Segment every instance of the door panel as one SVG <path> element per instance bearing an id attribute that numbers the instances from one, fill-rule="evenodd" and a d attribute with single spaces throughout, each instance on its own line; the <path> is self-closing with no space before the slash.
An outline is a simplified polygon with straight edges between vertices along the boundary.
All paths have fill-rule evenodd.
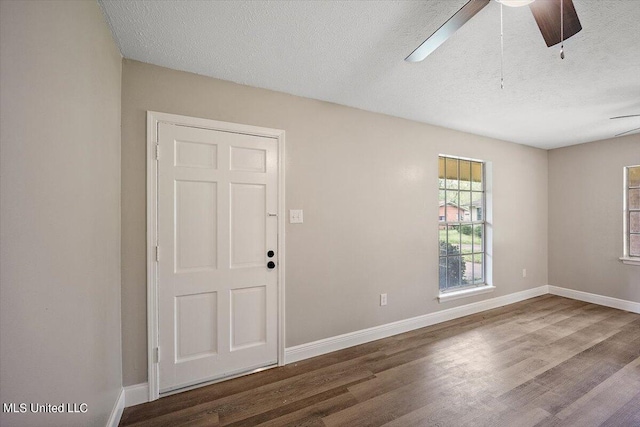
<path id="1" fill-rule="evenodd" d="M 231 170 L 238 171 L 265 172 L 266 166 L 266 150 L 247 148 L 235 147 L 231 147 Z"/>
<path id="2" fill-rule="evenodd" d="M 231 291 L 231 351 L 235 351 L 250 347 L 264 344 L 266 340 L 267 321 L 266 314 L 266 286 L 258 286 L 249 288 L 235 289 Z"/>
<path id="3" fill-rule="evenodd" d="M 186 167 L 195 167 L 213 169 L 217 169 L 217 145 L 213 144 L 184 141 L 177 141 L 175 143 L 175 151 L 176 155 L 175 162 L 175 166 Z"/>
<path id="4" fill-rule="evenodd" d="M 217 292 L 208 292 L 199 294 L 176 296 L 176 322 L 175 326 L 176 336 L 176 353 L 175 358 L 177 363 L 217 354 L 218 343 L 217 338 Z"/>
<path id="5" fill-rule="evenodd" d="M 231 218 L 231 268 L 261 267 L 266 265 L 266 214 L 266 190 L 265 185 L 245 184 L 232 183 L 230 187 L 230 194 L 231 204 L 230 208 Z"/>
<path id="6" fill-rule="evenodd" d="M 267 268 L 267 251 L 277 251 L 277 218 L 268 214 L 277 212 L 277 139 L 159 123 L 158 134 L 160 153 L 158 164 L 158 243 L 161 255 L 158 264 L 159 379 L 161 393 L 277 363 L 277 268 Z"/>
<path id="7" fill-rule="evenodd" d="M 213 182 L 186 181 L 176 180 L 175 185 L 176 246 L 175 251 L 176 258 L 175 263 L 176 271 L 181 273 L 198 269 L 202 270 L 217 268 L 217 183 Z"/>

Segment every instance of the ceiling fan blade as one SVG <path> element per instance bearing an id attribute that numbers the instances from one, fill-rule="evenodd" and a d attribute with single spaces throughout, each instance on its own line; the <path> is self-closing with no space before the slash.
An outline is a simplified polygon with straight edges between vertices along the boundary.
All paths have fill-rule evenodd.
<path id="1" fill-rule="evenodd" d="M 628 131 L 615 135 L 616 137 L 631 133 L 635 131 L 636 131 L 640 130 L 640 126 L 639 128 L 632 129 Z"/>
<path id="2" fill-rule="evenodd" d="M 548 47 L 558 44 L 562 41 L 561 26 L 561 1 L 563 2 L 564 32 L 564 41 L 581 31 L 582 27 L 574 6 L 572 0 L 537 0 L 529 5 L 531 11 L 543 36 Z"/>
<path id="3" fill-rule="evenodd" d="M 636 117 L 640 117 L 640 114 L 636 114 L 634 115 L 630 115 L 620 116 L 612 117 L 609 119 L 616 119 L 625 118 Z"/>
<path id="4" fill-rule="evenodd" d="M 412 63 L 421 61 L 434 51 L 477 13 L 490 3 L 490 0 L 469 0 L 466 4 L 451 17 L 408 56 L 404 60 Z"/>

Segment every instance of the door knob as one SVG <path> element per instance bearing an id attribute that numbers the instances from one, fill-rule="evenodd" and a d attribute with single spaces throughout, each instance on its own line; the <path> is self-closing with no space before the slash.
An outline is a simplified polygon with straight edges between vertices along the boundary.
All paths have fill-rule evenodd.
<path id="1" fill-rule="evenodd" d="M 267 252 L 267 256 L 270 258 L 271 258 L 275 255 L 274 251 L 270 250 Z"/>
<path id="2" fill-rule="evenodd" d="M 271 269 L 275 268 L 276 264 L 273 261 L 269 261 L 267 265 L 268 268 Z"/>

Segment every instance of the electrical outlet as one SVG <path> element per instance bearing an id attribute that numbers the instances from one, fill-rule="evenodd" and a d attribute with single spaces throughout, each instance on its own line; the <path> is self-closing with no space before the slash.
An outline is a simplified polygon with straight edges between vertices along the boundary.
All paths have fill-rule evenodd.
<path id="1" fill-rule="evenodd" d="M 522 277 L 525 278 L 526 278 L 527 274 L 526 268 L 525 267 L 522 271 Z"/>
<path id="2" fill-rule="evenodd" d="M 381 294 L 380 295 L 380 306 L 386 306 L 387 304 L 387 294 L 385 293 Z"/>

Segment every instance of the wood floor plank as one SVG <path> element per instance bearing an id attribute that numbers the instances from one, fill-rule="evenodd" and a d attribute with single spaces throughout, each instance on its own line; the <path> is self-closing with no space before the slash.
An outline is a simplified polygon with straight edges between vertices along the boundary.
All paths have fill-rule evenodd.
<path id="1" fill-rule="evenodd" d="M 210 426 L 219 426 L 219 415 L 211 408 L 207 407 L 203 408 L 202 405 L 197 405 L 179 411 L 166 414 L 156 417 L 144 419 L 128 425 L 132 427 L 170 427 L 177 424 L 184 426 L 193 426 L 197 425 Z"/>
<path id="2" fill-rule="evenodd" d="M 358 403 L 356 399 L 347 391 L 346 391 L 330 399 L 324 400 L 315 404 L 306 406 L 296 411 L 286 413 L 276 418 L 271 419 L 268 421 L 252 425 L 258 425 L 262 427 L 274 427 L 286 425 L 306 426 L 313 425 L 324 425 L 322 418 L 345 409 Z"/>
<path id="3" fill-rule="evenodd" d="M 464 345 L 465 339 L 462 335 L 468 332 L 483 330 L 488 331 L 491 327 L 507 324 L 512 325 L 513 316 L 520 318 L 521 324 L 525 324 L 537 318 L 543 318 L 551 313 L 559 311 L 575 310 L 588 304 L 581 302 L 561 298 L 557 300 L 551 299 L 543 299 L 534 303 L 529 306 L 525 306 L 520 303 L 495 309 L 425 328 L 398 336 L 399 343 L 403 345 L 395 348 L 393 352 L 402 352 L 423 348 L 426 344 L 435 349 L 444 349 L 460 343 Z M 405 334 L 409 338 L 404 338 Z M 388 354 L 392 352 L 387 350 Z"/>
<path id="4" fill-rule="evenodd" d="M 552 343 L 544 340 L 539 337 L 530 336 L 530 347 L 520 349 L 520 354 L 529 356 L 524 361 L 525 369 L 519 371 L 517 366 L 503 371 L 496 375 L 496 381 L 493 391 L 494 395 L 502 394 L 551 369 L 568 359 L 610 337 L 618 332 L 613 325 L 623 326 L 637 318 L 626 316 L 626 320 L 609 323 L 602 321 L 594 325 L 590 325 Z M 537 370 L 529 370 L 533 365 L 525 362 L 537 363 L 541 365 Z"/>
<path id="5" fill-rule="evenodd" d="M 357 427 L 360 426 L 380 426 L 401 416 L 423 406 L 428 402 L 437 399 L 439 391 L 432 384 L 423 382 L 410 384 L 366 400 L 337 413 L 328 416 L 322 419 L 326 427 L 345 426 Z"/>
<path id="6" fill-rule="evenodd" d="M 255 374 L 163 398 L 157 401 L 125 409 L 120 426 L 151 426 L 334 426 L 492 426 L 640 426 L 640 315 L 551 295 L 544 296 L 450 321 Z"/>
<path id="7" fill-rule="evenodd" d="M 572 426 L 600 425 L 613 416 L 619 408 L 623 407 L 627 402 L 631 400 L 640 388 L 640 376 L 637 367 L 640 363 L 635 363 L 636 368 L 622 369 L 594 388 L 555 416 L 563 420 L 563 425 Z M 639 357 L 636 361 L 640 362 Z M 629 366 L 635 364 L 632 362 Z"/>
<path id="8" fill-rule="evenodd" d="M 630 399 L 636 394 L 636 390 L 640 390 L 640 358 L 637 358 L 604 381 L 557 414 L 557 418 L 564 419 L 578 413 L 582 413 L 593 407 L 600 407 L 602 400 L 608 400 L 613 396 L 618 396 L 615 398 L 624 400 L 623 404 Z"/>
<path id="9" fill-rule="evenodd" d="M 519 408 L 513 408 L 509 407 L 501 409 L 499 407 L 481 408 L 479 410 L 471 411 L 460 418 L 458 422 L 458 427 L 492 426 L 493 427 L 511 427 L 515 426 L 522 427 L 532 427 L 553 416 L 541 408 L 529 405 Z"/>
<path id="10" fill-rule="evenodd" d="M 476 356 L 480 350 L 476 344 L 484 345 L 487 341 L 486 334 L 493 335 L 494 330 L 490 329 L 493 322 L 497 321 L 501 322 L 505 321 L 494 318 L 490 323 L 482 322 L 475 325 L 467 325 L 461 330 L 457 324 L 452 328 L 442 328 L 438 334 L 434 334 L 426 340 L 422 341 L 419 346 L 413 348 L 413 342 L 406 351 L 397 351 L 388 358 L 377 361 L 372 365 L 372 370 L 377 373 L 400 365 L 404 363 L 412 362 L 419 358 L 425 357 L 429 355 L 442 354 L 441 358 L 448 358 L 450 354 L 454 354 L 459 355 L 467 352 Z M 529 323 L 535 323 L 535 321 L 530 319 L 524 320 L 520 320 Z M 560 310 L 566 309 L 566 306 L 561 306 Z M 513 329 L 513 325 L 507 325 L 508 328 Z M 541 328 L 547 325 L 543 323 L 540 327 Z M 523 334 L 517 331 L 513 334 Z M 518 345 L 514 343 L 510 347 Z M 474 331 L 476 334 L 469 334 Z M 571 307 L 570 310 L 576 309 Z"/>
<path id="11" fill-rule="evenodd" d="M 602 424 L 602 427 L 634 426 L 640 426 L 640 392 L 623 406 L 616 411 L 613 415 Z"/>
<path id="12" fill-rule="evenodd" d="M 273 409 L 279 406 L 294 402 L 334 388 L 350 384 L 360 380 L 373 377 L 372 372 L 357 366 L 346 366 L 339 369 L 326 369 L 324 373 L 318 376 L 314 373 L 304 374 L 281 383 L 273 384 L 226 398 L 216 402 L 221 424 L 226 425 Z"/>

